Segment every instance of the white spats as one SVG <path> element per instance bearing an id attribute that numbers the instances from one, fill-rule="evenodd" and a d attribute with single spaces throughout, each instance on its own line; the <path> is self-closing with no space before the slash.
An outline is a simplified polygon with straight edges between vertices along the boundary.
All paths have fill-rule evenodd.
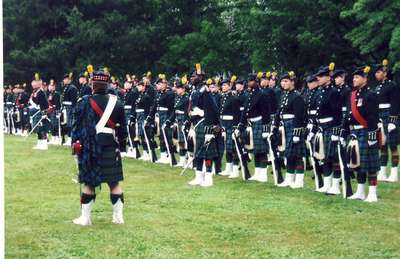
<path id="1" fill-rule="evenodd" d="M 295 180 L 293 184 L 289 186 L 293 189 L 303 188 L 304 186 L 304 175 L 303 173 L 301 174 L 292 174 L 295 175 Z"/>
<path id="2" fill-rule="evenodd" d="M 204 176 L 204 181 L 199 185 L 202 187 L 209 187 L 213 186 L 213 173 L 206 172 Z"/>
<path id="3" fill-rule="evenodd" d="M 124 224 L 123 213 L 123 209 L 124 203 L 120 200 L 122 199 L 118 199 L 116 203 L 114 205 L 113 203 L 113 208 L 112 223 L 117 224 Z"/>
<path id="4" fill-rule="evenodd" d="M 169 164 L 169 160 L 166 152 L 162 152 L 160 153 L 160 157 L 156 162 L 156 163 L 163 164 Z"/>
<path id="5" fill-rule="evenodd" d="M 176 167 L 181 167 L 183 168 L 186 164 L 187 163 L 186 156 L 180 156 L 180 158 L 178 164 L 177 163 Z"/>
<path id="6" fill-rule="evenodd" d="M 240 172 L 239 169 L 239 165 L 234 165 L 233 164 L 232 171 L 231 175 L 235 176 L 239 177 Z M 235 178 L 237 177 L 233 177 Z"/>
<path id="7" fill-rule="evenodd" d="M 135 158 L 136 158 L 136 150 L 130 147 L 128 147 L 127 152 L 123 152 L 125 153 L 124 156 L 124 157 Z M 121 151 L 121 157 L 122 155 L 123 151 L 122 153 Z"/>
<path id="8" fill-rule="evenodd" d="M 41 140 L 37 140 L 37 142 L 36 146 L 33 147 L 33 149 L 40 150 L 47 150 L 48 148 L 48 144 L 46 139 L 42 140 L 41 138 Z"/>
<path id="9" fill-rule="evenodd" d="M 332 175 L 330 176 L 324 177 L 323 180 L 323 187 L 322 187 L 316 191 L 323 193 L 329 192 L 327 191 L 331 188 L 332 182 Z"/>
<path id="10" fill-rule="evenodd" d="M 232 173 L 233 169 L 233 167 L 232 163 L 226 163 L 225 168 L 225 170 L 218 175 L 224 176 L 228 176 Z"/>
<path id="11" fill-rule="evenodd" d="M 333 178 L 332 180 L 332 184 L 328 191 L 326 192 L 329 194 L 333 195 L 337 195 L 341 193 L 340 188 L 340 180 L 342 179 L 338 178 Z"/>
<path id="12" fill-rule="evenodd" d="M 261 182 L 267 182 L 268 178 L 267 177 L 267 168 L 258 168 L 259 173 L 258 175 L 258 179 L 257 177 L 256 181 Z"/>
<path id="13" fill-rule="evenodd" d="M 147 151 L 143 151 L 142 155 L 139 159 L 139 160 L 146 161 L 150 161 L 150 157 Z"/>
<path id="14" fill-rule="evenodd" d="M 259 177 L 260 172 L 258 167 L 256 167 L 254 172 L 253 176 L 252 176 L 247 180 L 252 181 L 256 181 Z"/>
<path id="15" fill-rule="evenodd" d="M 365 184 L 357 184 L 357 188 L 356 193 L 349 197 L 348 199 L 353 200 L 355 199 L 364 200 L 366 195 L 365 192 Z"/>
<path id="16" fill-rule="evenodd" d="M 369 190 L 367 198 L 363 201 L 367 202 L 371 202 L 369 203 L 376 202 L 378 201 L 377 194 L 377 187 L 376 185 L 374 186 L 369 186 Z"/>
<path id="17" fill-rule="evenodd" d="M 392 167 L 391 169 L 391 173 L 389 177 L 385 180 L 388 182 L 398 182 L 399 180 L 398 171 L 398 167 Z"/>
<path id="18" fill-rule="evenodd" d="M 196 170 L 195 173 L 195 178 L 187 184 L 194 186 L 196 185 L 200 185 L 203 181 L 205 176 L 205 173 L 201 171 Z"/>
<path id="19" fill-rule="evenodd" d="M 81 216 L 73 220 L 73 223 L 79 225 L 85 226 L 90 225 L 92 224 L 91 219 L 91 212 L 94 201 L 93 200 L 89 202 L 89 203 L 81 205 Z"/>
<path id="20" fill-rule="evenodd" d="M 294 185 L 295 178 L 295 174 L 287 173 L 286 172 L 286 176 L 283 182 L 277 185 L 279 187 L 287 187 L 293 185 Z"/>
<path id="21" fill-rule="evenodd" d="M 71 137 L 67 137 L 67 139 L 65 143 L 62 145 L 67 146 L 71 146 Z"/>
<path id="22" fill-rule="evenodd" d="M 240 177 L 239 176 L 239 166 L 237 165 L 232 165 L 231 163 L 231 171 L 228 177 L 228 178 L 232 179 Z"/>
<path id="23" fill-rule="evenodd" d="M 379 173 L 378 171 L 377 180 L 380 181 L 386 181 L 387 179 L 387 167 L 385 166 L 381 166 L 380 169 Z"/>

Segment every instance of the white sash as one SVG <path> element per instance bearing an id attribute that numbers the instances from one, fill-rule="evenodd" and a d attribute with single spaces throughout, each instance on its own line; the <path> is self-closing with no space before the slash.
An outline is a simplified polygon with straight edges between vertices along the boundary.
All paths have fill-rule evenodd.
<path id="1" fill-rule="evenodd" d="M 102 133 L 114 134 L 114 129 L 106 127 L 106 124 L 109 119 L 116 104 L 117 100 L 117 96 L 109 94 L 109 99 L 106 106 L 105 110 L 102 116 L 96 125 L 96 132 L 97 134 Z"/>

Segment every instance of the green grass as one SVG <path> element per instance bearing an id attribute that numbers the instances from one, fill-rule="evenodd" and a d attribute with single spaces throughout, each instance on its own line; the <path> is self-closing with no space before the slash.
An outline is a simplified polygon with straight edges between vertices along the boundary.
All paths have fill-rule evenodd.
<path id="1" fill-rule="evenodd" d="M 111 208 L 108 189 L 105 185 L 96 201 L 92 218 L 94 226 L 86 227 L 75 226 L 70 221 L 80 213 L 79 196 L 79 185 L 72 183 L 71 179 L 76 170 L 76 166 L 68 148 L 50 146 L 49 151 L 37 151 L 31 149 L 35 142 L 33 137 L 24 141 L 22 137 L 5 136 L 5 174 L 6 258 L 30 257 L 35 258 L 133 258 L 189 258 L 198 257 L 231 258 L 301 257 L 305 258 L 368 257 L 373 258 L 380 257 L 387 258 L 400 257 L 400 184 L 380 184 L 378 188 L 380 202 L 376 204 L 344 200 L 340 197 L 329 197 L 312 191 L 313 185 L 309 172 L 306 176 L 306 188 L 302 190 L 281 189 L 272 186 L 271 175 L 269 184 L 256 183 L 217 177 L 212 188 L 191 187 L 186 184 L 194 175 L 189 170 L 184 177 L 179 176 L 180 169 L 173 169 L 166 165 L 155 165 L 130 159 L 124 161 L 125 225 L 111 225 Z"/>

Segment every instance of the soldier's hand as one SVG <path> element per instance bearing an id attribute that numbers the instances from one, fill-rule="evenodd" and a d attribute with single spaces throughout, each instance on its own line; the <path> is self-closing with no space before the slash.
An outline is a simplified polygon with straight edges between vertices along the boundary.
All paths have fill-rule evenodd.
<path id="1" fill-rule="evenodd" d="M 388 132 L 390 132 L 396 129 L 396 125 L 393 123 L 389 123 L 388 126 Z"/>
<path id="2" fill-rule="evenodd" d="M 212 134 L 206 134 L 205 137 L 205 143 L 209 143 L 214 137 L 214 135 Z"/>
<path id="3" fill-rule="evenodd" d="M 340 144 L 344 147 L 345 147 L 346 143 L 345 139 L 343 138 L 345 137 L 341 137 L 339 138 Z"/>
<path id="4" fill-rule="evenodd" d="M 300 137 L 298 136 L 294 136 L 293 139 L 293 143 L 299 143 L 300 141 Z"/>
<path id="5" fill-rule="evenodd" d="M 312 132 L 310 132 L 307 136 L 307 137 L 306 141 L 308 142 L 312 142 L 311 141 L 314 136 L 314 133 Z"/>
<path id="6" fill-rule="evenodd" d="M 190 128 L 191 122 L 188 120 L 187 119 L 184 123 L 184 125 L 185 129 L 186 129 Z"/>
<path id="7" fill-rule="evenodd" d="M 170 120 L 166 120 L 164 123 L 165 127 L 167 128 L 171 127 L 171 123 L 172 124 Z"/>
<path id="8" fill-rule="evenodd" d="M 378 141 L 377 140 L 377 131 L 370 131 L 372 132 L 368 132 L 368 146 L 371 146 L 369 147 L 376 145 Z"/>
<path id="9" fill-rule="evenodd" d="M 334 142 L 335 142 L 339 141 L 339 136 L 335 135 L 332 135 L 331 137 L 331 141 Z"/>
<path id="10" fill-rule="evenodd" d="M 130 117 L 128 123 L 131 128 L 133 125 L 135 125 L 136 121 L 137 120 L 133 117 Z"/>

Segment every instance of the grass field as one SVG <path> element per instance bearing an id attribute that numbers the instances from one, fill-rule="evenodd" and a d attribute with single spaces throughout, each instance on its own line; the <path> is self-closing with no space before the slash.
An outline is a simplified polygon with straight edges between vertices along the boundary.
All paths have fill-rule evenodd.
<path id="1" fill-rule="evenodd" d="M 37 151 L 31 149 L 35 142 L 33 136 L 24 142 L 23 137 L 5 136 L 5 174 L 6 258 L 80 258 L 187 258 L 202 257 L 225 258 L 262 258 L 285 257 L 320 258 L 355 257 L 364 258 L 387 258 L 400 257 L 400 184 L 380 184 L 378 188 L 380 202 L 376 204 L 344 200 L 340 197 L 329 197 L 312 191 L 313 184 L 309 172 L 306 177 L 306 188 L 301 190 L 274 188 L 271 183 L 263 184 L 217 177 L 212 188 L 191 187 L 186 184 L 193 176 L 192 172 L 179 176 L 180 169 L 173 169 L 166 165 L 155 165 L 130 159 L 124 161 L 125 180 L 123 184 L 125 196 L 125 225 L 111 225 L 111 205 L 107 188 L 103 188 L 96 201 L 92 215 L 93 225 L 89 227 L 74 226 L 70 221 L 80 213 L 79 196 L 79 185 L 72 183 L 71 179 L 76 170 L 76 166 L 68 148 L 50 146 L 49 151 Z"/>

